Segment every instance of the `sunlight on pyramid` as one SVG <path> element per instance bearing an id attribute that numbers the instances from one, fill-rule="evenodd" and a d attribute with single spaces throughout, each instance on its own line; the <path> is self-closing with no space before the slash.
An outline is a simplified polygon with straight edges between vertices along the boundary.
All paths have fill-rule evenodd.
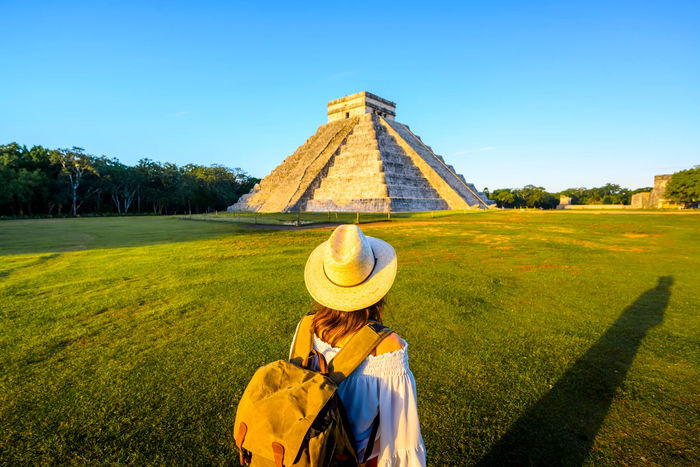
<path id="1" fill-rule="evenodd" d="M 395 103 L 368 92 L 361 92 L 328 102 L 328 123 L 319 127 L 314 135 L 288 157 L 246 195 L 227 209 L 235 211 L 277 212 L 315 211 L 346 211 L 379 212 L 422 211 L 489 208 L 493 203 L 460 175 L 406 126 L 395 120 Z"/>

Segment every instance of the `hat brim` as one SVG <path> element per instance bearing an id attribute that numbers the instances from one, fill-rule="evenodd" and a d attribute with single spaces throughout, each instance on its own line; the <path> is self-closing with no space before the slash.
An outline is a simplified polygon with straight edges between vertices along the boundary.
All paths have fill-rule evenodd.
<path id="1" fill-rule="evenodd" d="M 329 241 L 324 242 L 313 250 L 307 261 L 305 269 L 305 282 L 307 289 L 313 298 L 320 304 L 329 308 L 341 311 L 353 311 L 362 309 L 374 304 L 384 297 L 393 284 L 397 269 L 397 259 L 395 250 L 390 244 L 374 237 L 366 237 L 369 242 L 375 257 L 375 266 L 367 278 L 359 284 L 354 286 L 340 286 L 332 282 L 324 273 L 323 259 Z"/>

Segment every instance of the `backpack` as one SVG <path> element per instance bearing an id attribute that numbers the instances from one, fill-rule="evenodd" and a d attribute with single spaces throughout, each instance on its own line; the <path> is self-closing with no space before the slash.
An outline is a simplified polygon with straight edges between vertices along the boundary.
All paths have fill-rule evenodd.
<path id="1" fill-rule="evenodd" d="M 355 448 L 354 440 L 350 425 L 337 392 L 339 384 L 356 369 L 383 339 L 393 331 L 372 320 L 351 338 L 328 364 L 320 353 L 313 348 L 313 313 L 305 316 L 300 323 L 293 343 L 289 361 L 279 360 L 259 368 L 244 391 L 237 409 L 234 425 L 234 438 L 240 453 L 241 465 L 260 466 L 356 466 L 360 464 Z M 379 420 L 377 416 L 363 463 L 371 452 Z M 320 371 L 313 371 L 314 355 L 318 360 Z"/>

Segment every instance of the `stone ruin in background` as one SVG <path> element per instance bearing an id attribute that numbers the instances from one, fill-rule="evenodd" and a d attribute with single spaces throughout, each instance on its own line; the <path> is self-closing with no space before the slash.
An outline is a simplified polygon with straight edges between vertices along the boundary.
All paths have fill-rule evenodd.
<path id="1" fill-rule="evenodd" d="M 395 103 L 368 92 L 361 92 L 328 102 L 328 123 L 319 127 L 314 135 L 288 157 L 246 195 L 227 209 L 233 211 L 277 212 L 318 211 L 345 211 L 380 212 L 421 211 L 489 208 L 496 205 L 459 174 L 405 125 L 395 120 Z"/>
<path id="2" fill-rule="evenodd" d="M 562 209 L 566 209 L 567 207 L 572 205 L 572 199 L 573 198 L 562 195 L 560 197 L 559 203 L 556 207 L 556 209 L 560 210 Z"/>
<path id="3" fill-rule="evenodd" d="M 672 178 L 673 174 L 666 174 L 662 175 L 658 175 L 654 177 L 654 187 L 651 192 L 645 192 L 634 194 L 631 200 L 631 208 L 670 208 L 677 207 L 680 206 L 666 199 L 664 196 L 667 183 Z"/>

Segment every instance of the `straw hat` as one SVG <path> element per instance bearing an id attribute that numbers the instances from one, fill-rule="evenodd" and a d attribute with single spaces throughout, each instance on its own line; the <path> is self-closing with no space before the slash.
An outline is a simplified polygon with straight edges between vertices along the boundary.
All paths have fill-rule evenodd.
<path id="1" fill-rule="evenodd" d="M 341 225 L 334 230 L 329 239 L 314 249 L 307 261 L 305 269 L 305 283 L 310 294 L 320 304 L 339 311 L 352 311 L 365 308 L 379 301 L 391 288 L 396 274 L 397 266 L 396 253 L 392 246 L 379 239 L 365 236 L 357 225 Z"/>

